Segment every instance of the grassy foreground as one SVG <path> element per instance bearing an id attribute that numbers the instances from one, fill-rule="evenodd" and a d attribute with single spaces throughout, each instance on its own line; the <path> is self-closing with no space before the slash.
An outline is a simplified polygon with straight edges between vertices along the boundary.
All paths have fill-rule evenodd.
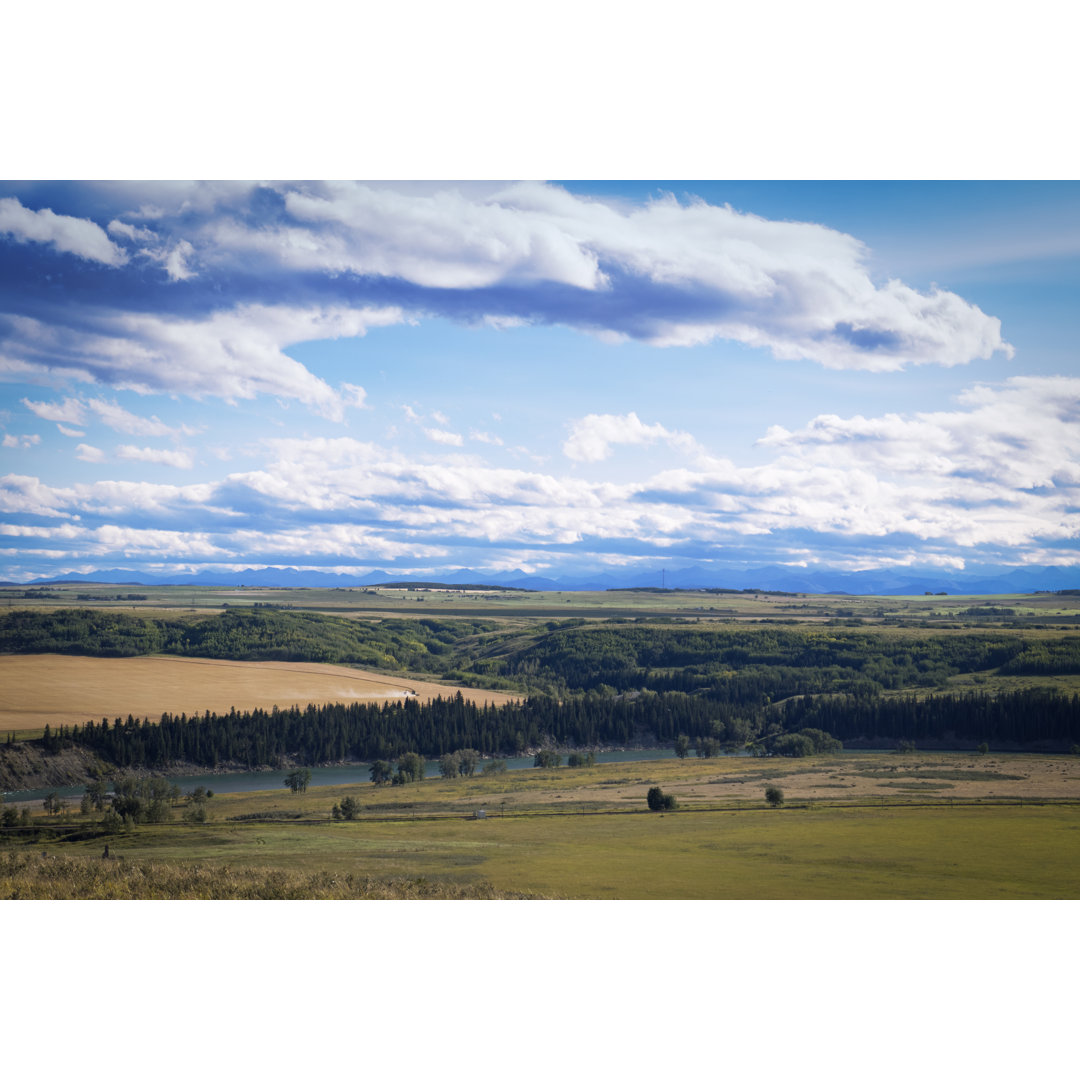
<path id="1" fill-rule="evenodd" d="M 16 849 L 0 855 L 0 897 L 265 898 L 480 898 L 543 897 L 633 899 L 1015 899 L 1080 897 L 1080 808 L 1073 805 L 834 807 L 534 816 L 359 821 L 310 824 L 262 823 L 208 827 L 146 827 L 110 839 L 111 860 L 101 859 L 101 841 Z"/>
<path id="2" fill-rule="evenodd" d="M 376 880 L 326 872 L 311 873 L 256 867 L 245 868 L 152 862 L 130 863 L 121 859 L 95 860 L 25 850 L 5 852 L 0 858 L 0 899 L 249 899 L 525 899 L 526 894 L 502 892 L 487 884 L 463 885 L 419 879 Z"/>
<path id="3" fill-rule="evenodd" d="M 93 816 L 35 814 L 32 827 L 0 834 L 0 898 L 298 898 L 905 899 L 1080 898 L 1080 758 L 1071 755 L 847 754 L 803 759 L 728 758 L 613 762 L 582 768 L 534 769 L 397 786 L 349 785 L 311 788 L 302 796 L 276 790 L 216 795 L 207 802 L 211 820 L 140 825 L 105 836 Z M 654 784 L 678 796 L 678 811 L 653 814 L 646 809 L 646 790 Z M 331 807 L 349 796 L 359 807 L 357 820 L 332 820 Z M 767 807 L 762 795 L 767 784 L 780 784 L 787 797 L 781 808 Z"/>

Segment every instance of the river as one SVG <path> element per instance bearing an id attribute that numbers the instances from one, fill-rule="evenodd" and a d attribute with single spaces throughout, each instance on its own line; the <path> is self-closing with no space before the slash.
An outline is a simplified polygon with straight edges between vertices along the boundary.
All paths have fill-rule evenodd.
<path id="1" fill-rule="evenodd" d="M 284 779 L 290 770 L 257 770 L 210 774 L 170 775 L 165 778 L 185 792 L 202 785 L 218 794 L 280 789 L 284 787 Z M 352 765 L 311 767 L 310 788 L 328 786 L 371 783 L 368 763 L 356 763 Z M 596 763 L 657 760 L 674 758 L 674 750 L 670 748 L 646 749 L 596 752 Z M 65 787 L 49 787 L 4 793 L 4 802 L 11 803 L 43 800 L 52 791 L 67 799 L 80 798 L 85 792 L 84 785 Z M 534 767 L 534 757 L 503 758 L 509 771 Z M 440 776 L 438 761 L 434 759 L 426 762 L 426 779 Z M 477 774 L 485 763 L 482 759 L 478 764 Z M 563 750 L 564 763 L 568 752 Z"/>

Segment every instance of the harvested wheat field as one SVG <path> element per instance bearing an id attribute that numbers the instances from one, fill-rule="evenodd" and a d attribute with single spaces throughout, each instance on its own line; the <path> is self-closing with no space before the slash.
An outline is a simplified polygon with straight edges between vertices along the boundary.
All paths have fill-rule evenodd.
<path id="1" fill-rule="evenodd" d="M 174 657 L 103 658 L 38 654 L 0 656 L 0 731 L 22 730 L 131 715 L 158 720 L 162 713 L 193 713 L 292 706 L 314 703 L 390 700 L 413 696 L 423 701 L 457 692 L 457 687 L 339 666 L 312 663 L 252 662 Z M 469 701 L 498 704 L 515 699 L 513 695 L 492 691 L 461 689 Z"/>

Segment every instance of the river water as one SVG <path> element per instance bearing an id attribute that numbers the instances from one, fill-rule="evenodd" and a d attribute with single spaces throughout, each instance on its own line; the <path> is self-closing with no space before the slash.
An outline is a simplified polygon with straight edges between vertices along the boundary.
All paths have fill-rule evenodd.
<path id="1" fill-rule="evenodd" d="M 289 770 L 258 770 L 216 774 L 171 775 L 165 778 L 185 792 L 202 785 L 217 794 L 282 789 Z M 310 787 L 371 783 L 368 763 L 357 763 L 343 766 L 311 767 Z M 669 748 L 596 752 L 596 763 L 642 761 L 674 758 L 674 750 Z M 11 803 L 43 800 L 51 791 L 65 798 L 81 798 L 86 788 L 81 786 L 29 789 L 4 793 L 4 802 Z M 503 759 L 509 771 L 534 767 L 534 756 Z M 426 777 L 439 777 L 438 760 L 428 760 L 426 767 Z M 479 761 L 477 771 L 478 775 L 485 761 Z M 562 752 L 564 764 L 568 753 Z"/>

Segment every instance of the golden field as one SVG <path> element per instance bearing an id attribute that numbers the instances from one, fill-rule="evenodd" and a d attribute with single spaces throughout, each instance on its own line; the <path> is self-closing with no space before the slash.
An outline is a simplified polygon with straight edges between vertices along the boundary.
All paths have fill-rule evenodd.
<path id="1" fill-rule="evenodd" d="M 318 663 L 254 662 L 168 657 L 105 658 L 35 654 L 31 655 L 0 655 L 0 731 L 16 731 L 111 718 L 130 715 L 158 720 L 163 712 L 188 714 L 250 709 L 326 703 L 398 699 L 413 695 L 422 700 L 457 693 L 458 687 L 410 678 Z M 493 691 L 462 689 L 467 700 L 498 704 L 514 699 L 514 695 Z"/>

